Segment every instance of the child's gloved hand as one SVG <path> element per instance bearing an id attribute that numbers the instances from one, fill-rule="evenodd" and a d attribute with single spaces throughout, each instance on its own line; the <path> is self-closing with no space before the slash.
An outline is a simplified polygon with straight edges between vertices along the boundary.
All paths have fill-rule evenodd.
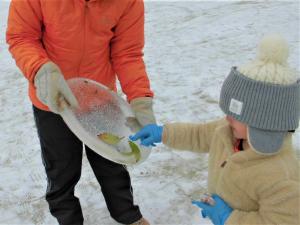
<path id="1" fill-rule="evenodd" d="M 230 215 L 233 210 L 224 200 L 217 195 L 213 193 L 212 198 L 214 199 L 215 203 L 214 205 L 210 205 L 206 203 L 199 201 L 192 201 L 192 203 L 202 209 L 201 212 L 201 214 L 203 218 L 209 217 L 211 221 L 212 221 L 214 225 L 223 225 L 226 223 L 225 222 Z"/>
<path id="2" fill-rule="evenodd" d="M 138 132 L 134 135 L 129 137 L 132 141 L 137 141 L 135 140 L 141 139 L 141 144 L 145 146 L 151 146 L 149 145 L 155 146 L 154 143 L 160 143 L 162 139 L 162 137 L 163 127 L 155 124 L 149 124 L 144 127 Z"/>

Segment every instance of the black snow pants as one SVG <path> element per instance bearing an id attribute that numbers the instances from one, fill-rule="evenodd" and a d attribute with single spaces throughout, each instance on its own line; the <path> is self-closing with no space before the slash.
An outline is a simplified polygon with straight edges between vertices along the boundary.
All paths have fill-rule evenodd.
<path id="1" fill-rule="evenodd" d="M 83 217 L 79 199 L 73 195 L 75 186 L 79 180 L 81 175 L 83 144 L 70 130 L 59 115 L 49 112 L 41 110 L 33 106 L 34 116 L 41 146 L 43 163 L 45 167 L 48 182 L 47 186 L 46 197 L 51 214 L 56 218 L 60 225 L 83 224 Z M 129 224 L 139 220 L 142 216 L 138 206 L 134 205 L 130 177 L 128 172 L 124 166 L 108 160 L 100 156 L 86 146 L 86 152 L 87 158 L 99 183 L 106 202 L 107 207 L 112 217 L 120 223 Z"/>

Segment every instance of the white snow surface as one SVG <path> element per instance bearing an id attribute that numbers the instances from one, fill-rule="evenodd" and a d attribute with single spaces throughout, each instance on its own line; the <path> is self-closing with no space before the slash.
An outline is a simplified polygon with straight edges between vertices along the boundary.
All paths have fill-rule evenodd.
<path id="1" fill-rule="evenodd" d="M 290 43 L 290 65 L 299 71 L 299 1 L 146 1 L 146 28 L 145 62 L 155 95 L 154 108 L 159 124 L 170 122 L 202 122 L 214 119 L 223 115 L 218 106 L 219 91 L 223 80 L 228 74 L 232 66 L 239 66 L 254 58 L 257 44 L 264 34 L 273 33 L 281 33 Z M 46 177 L 42 163 L 39 143 L 34 123 L 31 104 L 27 95 L 27 81 L 20 72 L 8 51 L 5 39 L 6 26 L 9 2 L 1 0 L 0 8 L 0 128 L 0 224 L 58 224 L 50 214 L 44 196 L 46 189 Z M 134 191 L 135 202 L 139 205 L 144 216 L 153 224 L 211 224 L 209 220 L 200 218 L 198 209 L 191 205 L 191 198 L 205 192 L 207 176 L 207 155 L 174 151 L 160 144 L 152 152 L 148 160 L 140 165 L 129 167 Z M 82 177 L 76 188 L 76 195 L 80 198 L 86 224 L 117 224 L 110 216 L 101 193 L 100 189 L 84 154 Z M 300 135 L 299 128 L 294 136 L 294 144 L 300 157 Z"/>

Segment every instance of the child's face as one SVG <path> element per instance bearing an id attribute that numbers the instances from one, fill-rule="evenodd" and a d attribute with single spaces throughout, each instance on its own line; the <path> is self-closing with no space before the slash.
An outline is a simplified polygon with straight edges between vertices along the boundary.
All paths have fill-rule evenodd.
<path id="1" fill-rule="evenodd" d="M 247 139 L 247 125 L 243 123 L 240 122 L 232 117 L 227 115 L 226 118 L 229 123 L 229 124 L 232 129 L 233 134 L 236 139 Z"/>

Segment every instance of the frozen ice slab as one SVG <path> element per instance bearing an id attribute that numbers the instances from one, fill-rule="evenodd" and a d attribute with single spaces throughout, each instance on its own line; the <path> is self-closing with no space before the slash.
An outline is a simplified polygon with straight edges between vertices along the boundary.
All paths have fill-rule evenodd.
<path id="1" fill-rule="evenodd" d="M 68 107 L 60 114 L 68 126 L 77 137 L 86 145 L 100 155 L 110 160 L 121 164 L 130 165 L 140 163 L 146 159 L 149 156 L 151 149 L 140 145 L 138 142 L 133 142 L 128 139 L 129 136 L 140 129 L 139 125 L 132 112 L 130 106 L 125 100 L 103 85 L 94 81 L 84 78 L 72 78 L 67 81 L 79 104 L 79 108 L 73 109 Z"/>

